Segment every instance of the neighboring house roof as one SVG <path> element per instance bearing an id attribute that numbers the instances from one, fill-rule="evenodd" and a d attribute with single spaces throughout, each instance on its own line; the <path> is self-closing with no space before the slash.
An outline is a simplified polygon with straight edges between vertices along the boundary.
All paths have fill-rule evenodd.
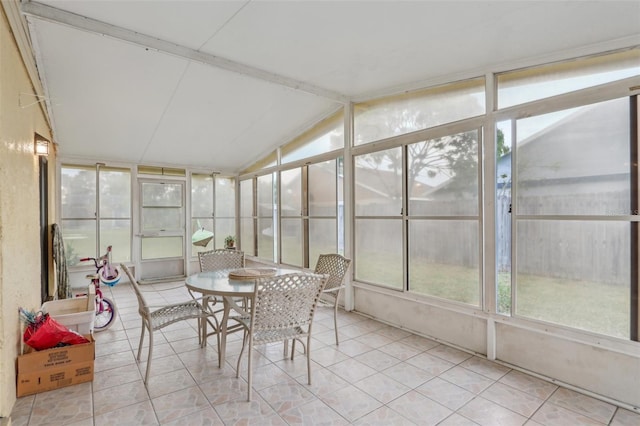
<path id="1" fill-rule="evenodd" d="M 551 179 L 558 183 L 563 182 L 611 179 L 615 180 L 627 175 L 629 171 L 629 123 L 628 102 L 625 98 L 579 108 L 576 112 L 541 130 L 517 145 L 518 181 L 525 182 L 545 181 L 547 185 Z M 498 159 L 497 174 L 499 182 L 511 181 L 511 152 Z M 499 177 L 506 174 L 506 178 Z"/>

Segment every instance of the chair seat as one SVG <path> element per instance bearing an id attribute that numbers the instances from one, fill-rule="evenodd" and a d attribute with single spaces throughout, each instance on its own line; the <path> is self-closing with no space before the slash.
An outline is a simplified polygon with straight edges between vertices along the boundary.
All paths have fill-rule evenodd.
<path id="1" fill-rule="evenodd" d="M 300 327 L 295 327 L 288 329 L 265 330 L 255 331 L 253 338 L 255 343 L 266 343 L 279 342 L 284 340 L 288 340 L 296 338 L 305 337 L 308 335 L 308 332 L 304 330 Z"/>
<path id="2" fill-rule="evenodd" d="M 150 312 L 151 327 L 155 330 L 162 328 L 172 323 L 186 319 L 193 318 L 201 318 L 203 314 L 203 308 L 198 302 L 193 301 L 183 303 L 165 306 Z"/>

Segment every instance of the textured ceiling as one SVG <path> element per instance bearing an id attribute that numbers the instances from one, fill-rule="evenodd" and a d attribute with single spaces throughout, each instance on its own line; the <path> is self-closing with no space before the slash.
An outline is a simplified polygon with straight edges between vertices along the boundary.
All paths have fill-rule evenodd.
<path id="1" fill-rule="evenodd" d="M 38 67 L 48 97 L 56 141 L 64 158 L 193 167 L 234 173 L 265 155 L 320 119 L 339 109 L 346 102 L 443 81 L 468 77 L 536 58 L 561 57 L 564 52 L 626 46 L 638 39 L 640 28 L 640 2 L 518 1 L 126 1 L 50 1 L 22 3 L 29 23 Z"/>

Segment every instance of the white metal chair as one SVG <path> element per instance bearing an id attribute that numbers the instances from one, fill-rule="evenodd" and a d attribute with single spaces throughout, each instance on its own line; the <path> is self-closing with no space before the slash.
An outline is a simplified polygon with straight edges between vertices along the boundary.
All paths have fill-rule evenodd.
<path id="1" fill-rule="evenodd" d="M 251 401 L 252 379 L 252 356 L 254 344 L 263 344 L 281 341 L 293 340 L 291 359 L 293 360 L 295 352 L 295 340 L 306 338 L 305 350 L 307 358 L 308 383 L 311 384 L 311 371 L 310 342 L 313 318 L 320 295 L 329 276 L 309 273 L 293 273 L 284 275 L 257 279 L 253 298 L 250 318 L 240 318 L 236 319 L 244 326 L 245 331 L 242 348 L 238 358 L 236 373 L 237 378 L 240 374 L 240 366 L 243 353 L 248 342 L 248 387 L 247 400 Z"/>
<path id="2" fill-rule="evenodd" d="M 314 272 L 318 274 L 328 274 L 329 278 L 320 300 L 320 305 L 329 306 L 334 309 L 334 324 L 336 344 L 339 345 L 337 311 L 338 313 L 338 301 L 341 290 L 345 288 L 344 282 L 344 278 L 351 262 L 351 260 L 339 254 L 320 254 Z"/>
<path id="3" fill-rule="evenodd" d="M 238 250 L 228 249 L 217 249 L 198 253 L 199 266 L 201 272 L 234 269 L 239 269 L 245 267 L 245 257 L 244 252 Z M 220 348 L 220 321 L 216 315 L 224 310 L 222 309 L 216 309 L 215 306 L 219 303 L 223 303 L 222 299 L 209 297 L 204 299 L 204 306 L 212 315 L 207 319 L 207 323 L 213 328 L 213 332 L 207 332 L 207 326 L 204 322 L 199 325 L 203 339 L 202 346 L 206 346 L 208 336 L 215 334 L 217 340 L 218 348 Z M 235 325 L 227 330 L 227 333 L 241 330 L 241 327 Z M 191 294 L 194 299 L 198 299 L 195 295 Z"/>
<path id="4" fill-rule="evenodd" d="M 201 252 L 198 253 L 198 258 L 201 272 L 218 270 L 243 268 L 245 265 L 245 257 L 242 251 L 226 249 L 216 249 L 211 251 Z"/>
<path id="5" fill-rule="evenodd" d="M 146 329 L 149 333 L 149 344 L 146 371 L 144 379 L 145 386 L 148 384 L 154 343 L 153 332 L 161 329 L 171 324 L 181 321 L 191 319 L 196 319 L 200 322 L 206 320 L 211 314 L 205 310 L 201 304 L 196 300 L 160 306 L 152 306 L 147 303 L 138 283 L 126 265 L 121 264 L 120 267 L 127 275 L 135 292 L 138 302 L 139 311 L 142 321 L 142 327 L 137 356 L 139 363 Z M 200 335 L 200 339 L 201 345 L 204 337 Z"/>

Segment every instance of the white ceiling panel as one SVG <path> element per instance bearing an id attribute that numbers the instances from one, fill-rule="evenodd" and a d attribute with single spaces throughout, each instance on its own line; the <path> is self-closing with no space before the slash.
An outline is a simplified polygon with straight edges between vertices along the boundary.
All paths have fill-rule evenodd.
<path id="1" fill-rule="evenodd" d="M 423 84 L 467 77 L 541 58 L 569 58 L 577 52 L 599 51 L 599 46 L 629 47 L 640 41 L 640 1 L 288 1 L 260 0 L 246 1 L 44 0 L 40 3 L 22 0 L 23 12 L 28 16 L 38 67 L 49 101 L 55 138 L 63 156 L 106 161 L 120 161 L 192 167 L 235 172 L 273 150 L 348 101 L 415 88 Z"/>
<path id="2" fill-rule="evenodd" d="M 638 32 L 640 21 L 640 4 L 636 2 L 571 2 L 514 1 L 510 2 L 456 1 L 381 2 L 367 1 L 324 2 L 252 2 L 203 47 L 205 51 L 305 81 L 352 96 L 359 96 L 383 88 L 486 67 L 490 65 L 560 51 L 605 39 L 614 39 Z"/>
<path id="3" fill-rule="evenodd" d="M 41 65 L 44 69 L 56 132 L 56 140 L 60 146 L 61 154 L 79 157 L 95 158 L 96 154 L 107 159 L 133 161 L 140 159 L 156 128 L 179 80 L 187 65 L 187 61 L 150 51 L 140 47 L 54 24 L 40 22 L 37 27 L 38 46 L 41 50 Z"/>
<path id="4" fill-rule="evenodd" d="M 147 162 L 163 162 L 170 158 L 179 163 L 225 171 L 258 159 L 260 155 L 274 149 L 273 140 L 282 141 L 303 123 L 309 123 L 319 118 L 328 109 L 337 109 L 339 104 L 314 96 L 193 62 L 183 77 L 144 157 Z M 275 121 L 271 118 L 274 111 L 280 112 L 280 116 L 289 118 Z"/>

